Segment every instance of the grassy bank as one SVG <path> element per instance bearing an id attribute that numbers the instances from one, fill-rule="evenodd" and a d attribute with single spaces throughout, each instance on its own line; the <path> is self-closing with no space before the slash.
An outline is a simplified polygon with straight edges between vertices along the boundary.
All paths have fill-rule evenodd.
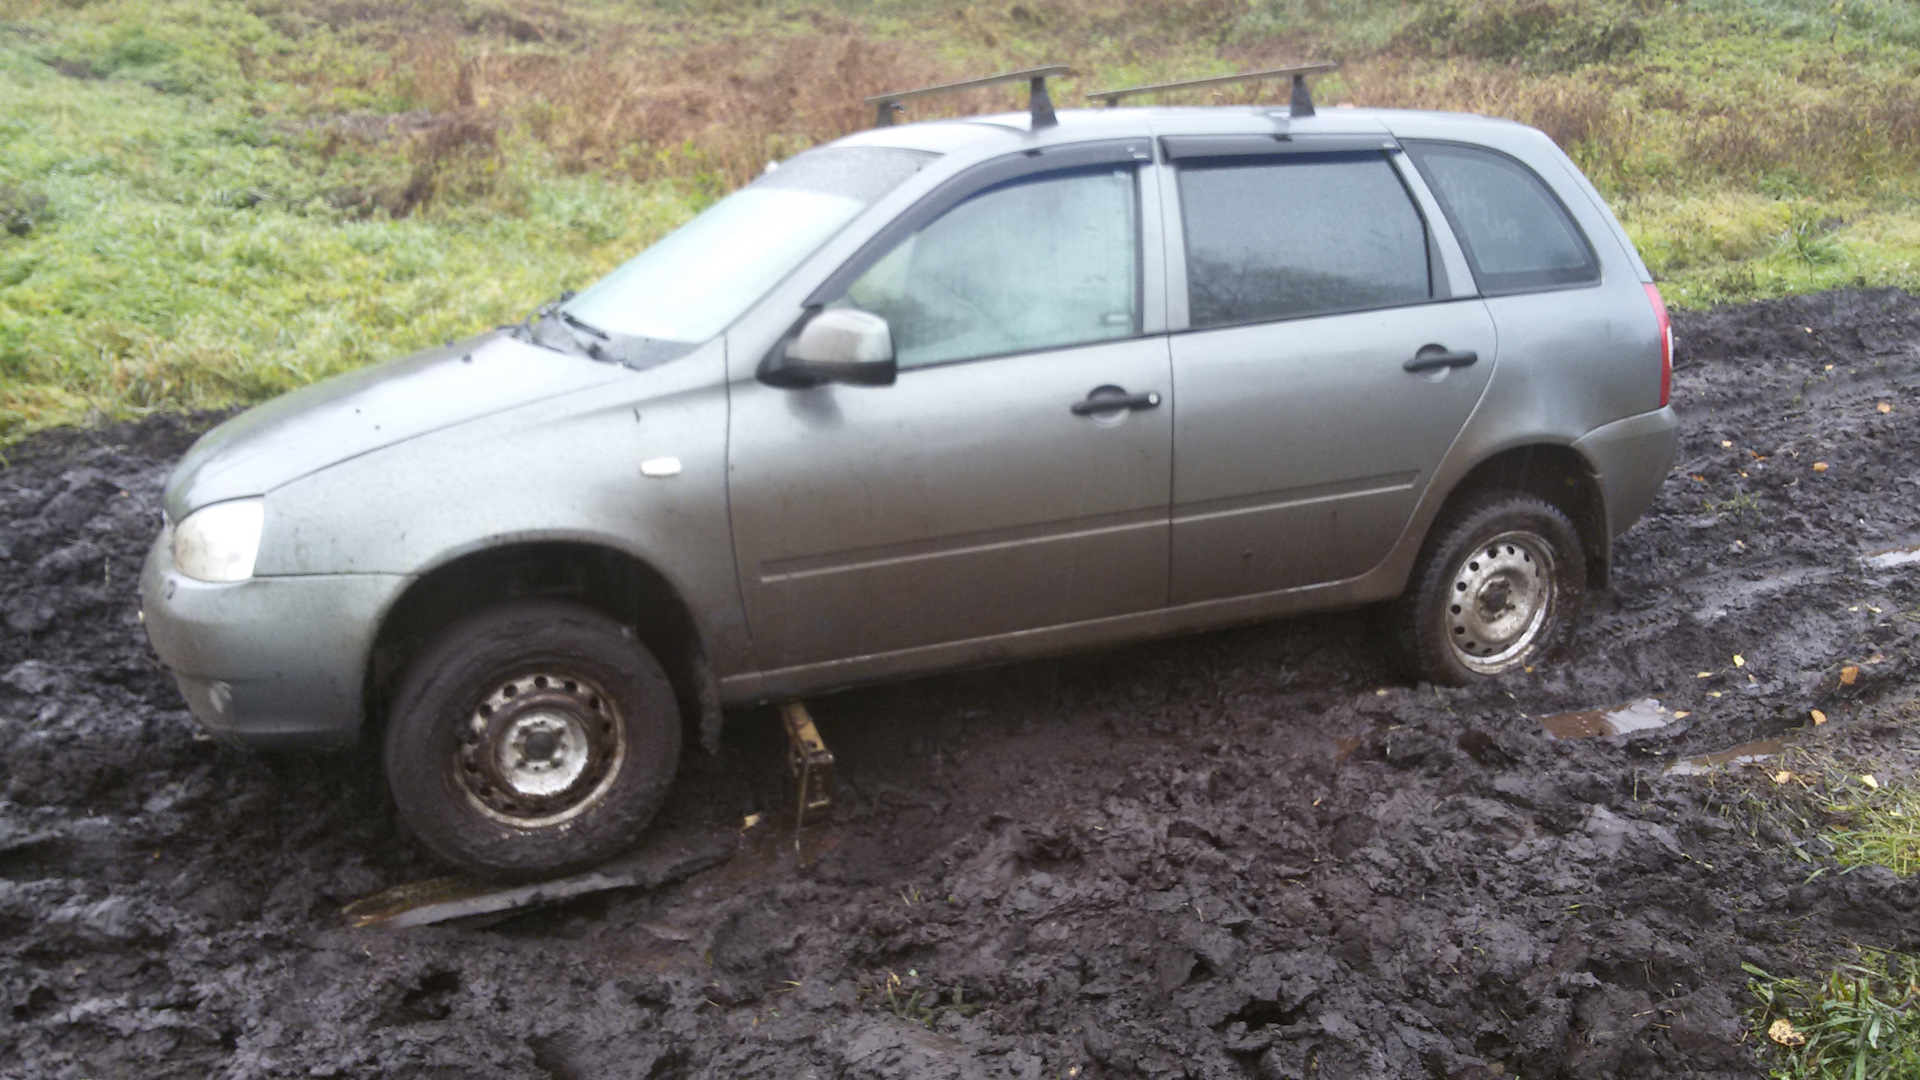
<path id="1" fill-rule="evenodd" d="M 323 0 L 0 0 L 0 446 L 39 426 L 260 399 L 327 374 L 517 317 L 563 289 L 581 286 L 774 159 L 864 125 L 863 94 L 1044 61 L 1072 62 L 1079 75 L 1058 88 L 1062 105 L 1099 86 L 1218 73 L 1306 57 L 1336 56 L 1346 66 L 1319 87 L 1322 101 L 1463 109 L 1521 118 L 1560 139 L 1613 202 L 1678 307 L 1850 284 L 1920 284 L 1920 12 L 1899 0 L 1426 0 L 1162 0 L 965 4 L 888 0 L 809 5 L 718 0 L 553 0 L 529 7 L 475 0 L 339 3 Z M 943 106 L 971 110 L 1013 101 L 989 92 Z M 1241 90 L 1192 100 L 1249 100 Z"/>
<path id="2" fill-rule="evenodd" d="M 1863 706 L 1847 725 L 1824 726 L 1827 714 L 1820 713 L 1783 756 L 1721 781 L 1729 817 L 1751 825 L 1757 842 L 1781 843 L 1784 855 L 1805 865 L 1807 880 L 1861 872 L 1907 876 L 1920 872 L 1920 701 L 1909 697 Z M 1748 965 L 1754 1038 L 1771 1075 L 1786 1080 L 1901 1080 L 1920 1075 L 1920 957 L 1860 947 L 1840 958 L 1808 956 L 1805 973 L 1771 972 Z M 1864 662 L 1865 666 L 1888 662 L 1882 655 Z M 1902 620 L 1920 617 L 1904 611 L 1894 617 Z"/>

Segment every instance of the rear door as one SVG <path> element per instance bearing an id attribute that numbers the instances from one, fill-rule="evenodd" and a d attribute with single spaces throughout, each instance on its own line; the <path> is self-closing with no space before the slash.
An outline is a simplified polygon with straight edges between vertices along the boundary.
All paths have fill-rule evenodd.
<path id="1" fill-rule="evenodd" d="M 737 383 L 731 416 L 730 489 L 741 584 L 757 654 L 768 672 L 1148 610 L 1166 603 L 1171 436 L 1170 372 L 1163 315 L 1150 316 L 1142 293 L 1162 294 L 1158 196 L 1142 199 L 1142 164 L 1150 145 L 1142 141 L 1050 170 L 1044 160 L 960 196 L 853 267 L 822 302 L 871 310 L 889 320 L 901 372 L 890 387 L 824 386 L 804 391 Z M 1130 404 L 1096 408 L 1087 399 L 1125 397 Z"/>
<path id="2" fill-rule="evenodd" d="M 1394 546 L 1439 463 L 1482 396 L 1497 358 L 1494 326 L 1481 299 L 1456 297 L 1437 250 L 1438 238 L 1391 139 L 1369 137 L 1297 138 L 1287 144 L 1266 138 L 1165 140 L 1177 176 L 1178 244 L 1170 292 L 1185 304 L 1185 329 L 1170 340 L 1175 392 L 1171 602 L 1177 604 L 1262 593 L 1356 577 L 1378 564 Z"/>

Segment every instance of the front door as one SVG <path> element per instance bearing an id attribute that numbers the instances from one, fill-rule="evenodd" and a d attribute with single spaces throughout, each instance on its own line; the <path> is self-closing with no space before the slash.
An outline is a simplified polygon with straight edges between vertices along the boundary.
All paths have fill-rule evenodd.
<path id="1" fill-rule="evenodd" d="M 761 668 L 769 672 L 1143 611 L 1166 603 L 1171 429 L 1169 357 L 1164 335 L 1142 333 L 1142 229 L 1137 165 L 1122 163 L 1025 176 L 975 193 L 903 239 L 832 302 L 879 313 L 891 326 L 900 372 L 895 386 L 781 389 L 755 382 L 735 384 L 730 423 L 730 497 L 742 592 Z M 1088 398 L 1127 398 L 1126 406 L 1088 405 Z"/>
<path id="2" fill-rule="evenodd" d="M 1494 367 L 1496 335 L 1483 301 L 1440 296 L 1429 229 L 1395 167 L 1397 151 L 1375 150 L 1205 158 L 1177 162 L 1190 330 L 1171 339 L 1174 379 L 1181 403 L 1176 417 L 1171 601 L 1176 604 L 1248 595 L 1352 578 L 1376 566 L 1395 545 L 1436 468 L 1478 402 Z"/>

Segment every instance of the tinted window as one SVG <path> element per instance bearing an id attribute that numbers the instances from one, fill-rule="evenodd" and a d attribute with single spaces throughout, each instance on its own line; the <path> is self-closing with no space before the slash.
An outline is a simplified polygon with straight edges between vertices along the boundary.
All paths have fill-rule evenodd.
<path id="1" fill-rule="evenodd" d="M 1532 171 L 1514 159 L 1493 151 L 1451 144 L 1409 143 L 1406 147 L 1435 194 L 1464 249 L 1481 292 L 1493 294 L 1563 286 L 1598 280 L 1600 270 L 1588 244 L 1558 199 Z"/>
<path id="2" fill-rule="evenodd" d="M 1137 203 L 1133 168 L 1125 167 L 1049 175 L 992 188 L 958 205 L 902 242 L 860 277 L 841 302 L 885 316 L 891 326 L 898 362 L 903 367 L 1078 344 L 1128 336 L 1137 328 Z"/>
<path id="3" fill-rule="evenodd" d="M 1185 226 L 1190 324 L 1200 328 L 1396 305 L 1427 300 L 1430 289 L 1425 227 L 1396 172 L 1382 154 L 1369 153 L 1224 160 L 1181 168 L 1180 195 Z"/>

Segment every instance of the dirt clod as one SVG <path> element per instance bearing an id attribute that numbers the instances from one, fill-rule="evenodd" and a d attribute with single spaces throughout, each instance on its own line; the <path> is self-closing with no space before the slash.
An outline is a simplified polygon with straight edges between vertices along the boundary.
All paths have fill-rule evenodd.
<path id="1" fill-rule="evenodd" d="M 255 755 L 204 738 L 143 641 L 133 589 L 169 466 L 209 418 L 159 417 L 136 425 L 46 434 L 16 449 L 0 477 L 0 1020 L 8 1076 L 86 1076 L 1485 1077 L 1757 1076 L 1742 961 L 1776 972 L 1803 970 L 1841 942 L 1920 950 L 1920 881 L 1877 871 L 1819 876 L 1720 817 L 1700 776 L 1665 775 L 1672 761 L 1784 736 L 1821 715 L 1842 731 L 1872 699 L 1911 694 L 1920 572 L 1861 556 L 1920 541 L 1920 426 L 1902 419 L 1920 404 L 1920 299 L 1893 292 L 1843 292 L 1676 316 L 1681 457 L 1650 515 L 1618 542 L 1613 591 L 1595 596 L 1571 655 L 1490 690 L 1443 690 L 1396 681 L 1370 613 L 1325 616 L 825 698 L 812 709 L 841 769 L 834 819 L 794 840 L 779 721 L 770 710 L 735 716 L 718 759 L 690 751 L 668 818 L 673 829 L 725 840 L 731 859 L 662 888 L 591 895 L 480 926 L 355 931 L 340 910 L 356 899 L 440 873 L 395 826 L 364 754 L 315 759 Z M 1538 718 L 1657 697 L 1672 722 L 1590 738 L 1554 739 Z"/>

